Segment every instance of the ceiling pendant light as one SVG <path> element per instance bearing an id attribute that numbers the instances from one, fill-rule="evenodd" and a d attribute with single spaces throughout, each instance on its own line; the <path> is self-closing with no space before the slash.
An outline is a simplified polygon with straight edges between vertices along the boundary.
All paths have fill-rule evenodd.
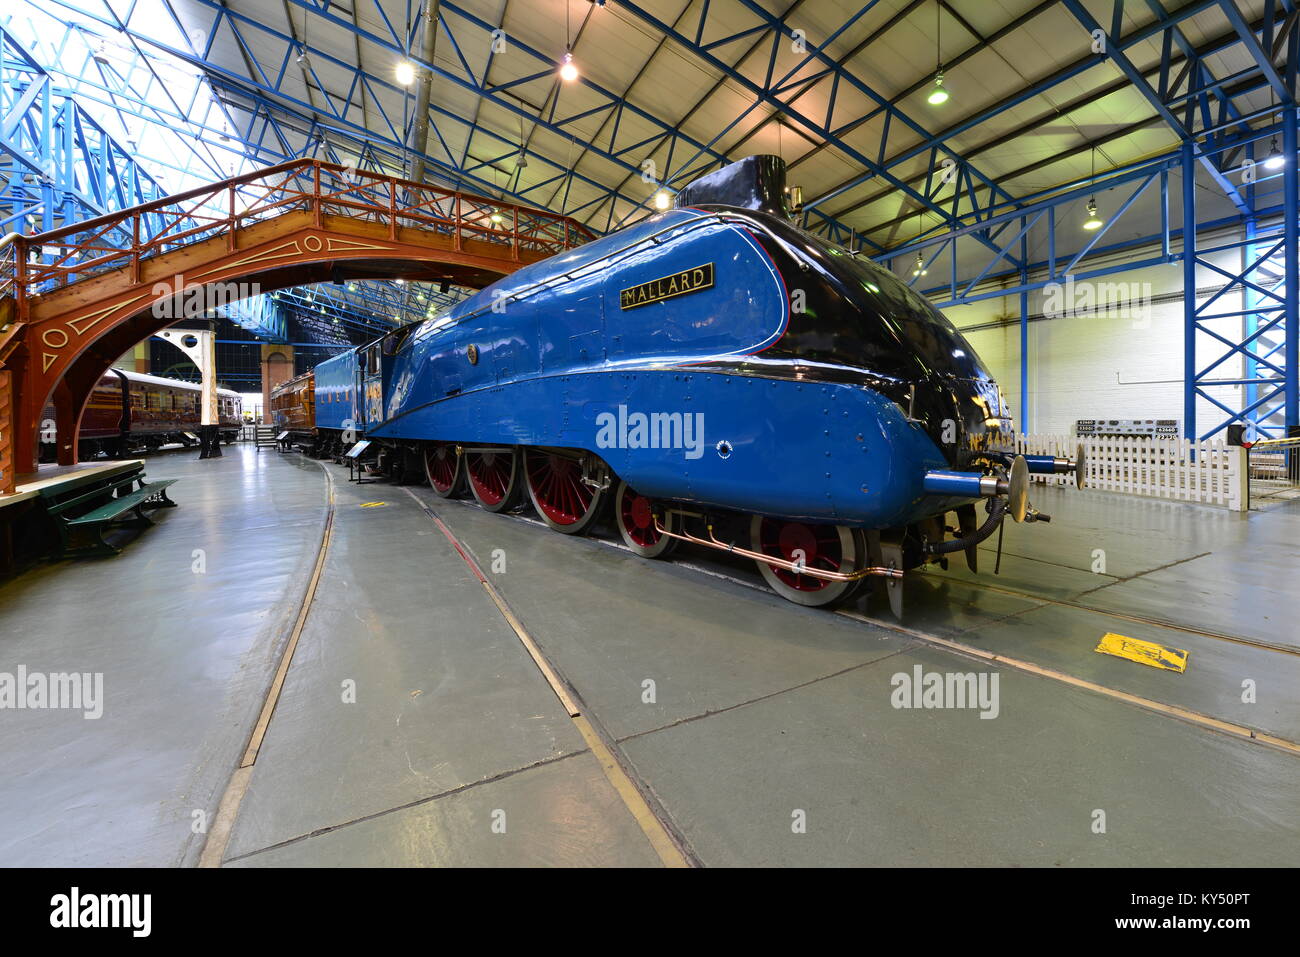
<path id="1" fill-rule="evenodd" d="M 1280 170 L 1285 164 L 1285 158 L 1279 148 L 1277 138 L 1273 137 L 1271 145 L 1270 153 L 1263 163 L 1265 168 L 1272 171 Z"/>
<path id="2" fill-rule="evenodd" d="M 931 91 L 927 97 L 927 102 L 931 105 L 937 106 L 946 103 L 950 97 L 948 90 L 944 86 L 944 73 L 941 71 L 936 74 Z"/>
<path id="3" fill-rule="evenodd" d="M 562 81 L 571 83 L 577 80 L 579 72 L 573 57 L 572 48 L 572 43 L 570 39 L 569 0 L 565 0 L 565 19 L 566 49 L 559 70 L 559 75 Z"/>
<path id="4" fill-rule="evenodd" d="M 525 169 L 528 165 L 528 161 L 525 150 L 524 126 L 522 114 L 519 118 L 520 134 L 520 141 L 519 150 L 515 164 L 517 169 Z"/>
<path id="5" fill-rule="evenodd" d="M 1090 198 L 1086 208 L 1089 218 L 1083 223 L 1082 228 L 1088 231 L 1094 231 L 1104 226 L 1104 220 L 1098 217 L 1097 213 L 1098 209 L 1094 193 Z M 1096 173 L 1096 165 L 1095 161 L 1096 149 L 1095 145 L 1091 147 L 1092 170 L 1090 182 L 1095 181 Z"/>
<path id="6" fill-rule="evenodd" d="M 672 195 L 665 189 L 660 189 L 654 194 L 653 201 L 654 205 L 657 210 L 666 210 L 670 208 L 672 204 Z"/>
<path id="7" fill-rule="evenodd" d="M 395 73 L 398 83 L 404 86 L 408 86 L 414 82 L 416 73 L 414 65 L 408 61 L 402 61 L 396 66 Z"/>
<path id="8" fill-rule="evenodd" d="M 494 209 L 490 215 L 490 219 L 494 224 L 498 224 L 502 223 L 504 218 L 500 210 Z"/>
<path id="9" fill-rule="evenodd" d="M 928 270 L 926 268 L 922 253 L 918 251 L 917 256 L 912 274 L 915 277 L 923 276 L 927 275 Z"/>
<path id="10" fill-rule="evenodd" d="M 559 76 L 563 81 L 571 83 L 575 81 L 579 75 L 579 71 L 574 61 L 572 52 L 566 50 L 559 71 Z"/>
<path id="11" fill-rule="evenodd" d="M 936 0 L 936 73 L 931 90 L 927 97 L 927 102 L 933 106 L 938 106 L 947 102 L 950 97 L 949 91 L 944 85 L 944 73 L 942 63 L 941 28 L 941 9 L 939 0 Z"/>
<path id="12" fill-rule="evenodd" d="M 1090 231 L 1094 231 L 1104 225 L 1104 220 L 1098 217 L 1097 212 L 1098 207 L 1094 196 L 1090 198 L 1086 208 L 1090 217 L 1083 224 L 1083 229 Z"/>

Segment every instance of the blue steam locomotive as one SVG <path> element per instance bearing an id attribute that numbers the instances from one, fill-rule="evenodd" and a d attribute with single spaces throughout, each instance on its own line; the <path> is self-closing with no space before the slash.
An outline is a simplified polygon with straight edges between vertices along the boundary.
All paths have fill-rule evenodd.
<path id="1" fill-rule="evenodd" d="M 327 446 L 363 433 L 397 464 L 421 470 L 438 496 L 471 494 L 485 510 L 506 511 L 528 500 L 551 529 L 585 533 L 609 510 L 626 546 L 646 558 L 662 557 L 683 540 L 752 558 L 771 588 L 789 600 L 815 607 L 843 602 L 869 580 L 878 584 L 901 615 L 903 572 L 961 550 L 974 571 L 978 547 L 1005 519 L 1047 521 L 1026 500 L 1030 472 L 1082 472 L 1082 460 L 1012 455 L 1012 416 L 998 387 L 967 342 L 941 313 L 888 272 L 791 224 L 781 160 L 757 155 L 697 180 L 679 194 L 675 208 L 510 275 L 423 323 L 407 326 L 316 366 L 316 428 Z"/>

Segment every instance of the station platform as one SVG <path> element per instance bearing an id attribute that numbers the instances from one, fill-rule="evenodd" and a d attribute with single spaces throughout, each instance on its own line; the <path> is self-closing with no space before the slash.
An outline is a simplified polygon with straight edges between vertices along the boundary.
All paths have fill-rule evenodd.
<path id="1" fill-rule="evenodd" d="M 0 670 L 103 672 L 104 715 L 28 710 L 0 714 L 0 865 L 197 865 L 214 821 L 230 824 L 223 866 L 647 865 L 674 863 L 637 809 L 649 808 L 685 863 L 711 865 L 1292 866 L 1300 849 L 1300 598 L 1277 568 L 1295 566 L 1300 512 L 1238 513 L 1089 491 L 1033 490 L 1052 525 L 1007 527 L 999 577 L 986 548 L 979 578 L 957 567 L 910 576 L 904 621 L 872 602 L 835 612 L 797 607 L 768 592 L 751 566 L 687 549 L 670 563 L 639 560 L 610 535 L 581 539 L 552 533 L 530 514 L 494 515 L 419 487 L 348 483 L 346 468 L 240 444 L 215 461 L 166 456 L 178 503 L 139 544 L 111 561 L 41 566 L 0 586 Z M 997 701 L 989 708 L 898 708 L 896 689 L 915 673 L 997 675 Z M 1165 671 L 1093 651 L 1107 631 L 1188 651 L 1186 672 Z M 236 774 L 312 584 L 315 592 L 254 763 Z M 574 698 L 575 720 L 519 636 L 523 631 Z M 611 753 L 636 789 L 629 795 L 605 763 Z"/>
<path id="2" fill-rule="evenodd" d="M 38 471 L 18 476 L 22 480 L 16 483 L 15 492 L 10 494 L 0 494 L 0 509 L 15 506 L 38 497 L 42 492 L 56 490 L 86 479 L 105 478 L 128 471 L 145 463 L 140 459 L 126 459 L 64 466 L 51 464 L 39 466 Z"/>
<path id="3" fill-rule="evenodd" d="M 41 464 L 35 473 L 20 475 L 14 493 L 0 494 L 0 579 L 6 578 L 24 566 L 50 553 L 57 545 L 57 536 L 43 514 L 42 500 L 48 501 L 76 494 L 77 489 L 88 489 L 99 483 L 140 470 L 145 462 L 140 459 L 124 459 L 63 466 L 54 464 Z"/>

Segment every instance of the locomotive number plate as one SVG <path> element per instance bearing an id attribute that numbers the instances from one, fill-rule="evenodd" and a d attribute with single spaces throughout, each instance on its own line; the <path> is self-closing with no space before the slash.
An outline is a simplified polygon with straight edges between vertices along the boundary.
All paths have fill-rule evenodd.
<path id="1" fill-rule="evenodd" d="M 711 262 L 620 290 L 620 310 L 626 310 L 710 288 L 714 285 L 714 264 Z"/>

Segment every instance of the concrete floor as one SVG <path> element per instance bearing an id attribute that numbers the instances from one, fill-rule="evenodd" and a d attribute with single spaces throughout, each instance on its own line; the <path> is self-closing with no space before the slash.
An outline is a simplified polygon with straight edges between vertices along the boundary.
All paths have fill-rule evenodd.
<path id="1" fill-rule="evenodd" d="M 1300 742 L 1300 597 L 1288 584 L 1300 560 L 1300 509 L 1238 514 L 1090 492 L 1035 491 L 1052 525 L 1008 527 L 1000 577 L 957 569 L 911 577 L 903 631 L 873 604 L 837 614 L 795 607 L 761 589 L 751 568 L 690 551 L 671 563 L 641 561 L 609 540 L 561 537 L 525 516 L 494 516 L 415 488 L 479 564 L 699 861 L 711 865 L 1295 865 L 1300 859 L 1300 757 L 1025 670 L 1035 666 Z M 197 809 L 210 818 L 242 753 L 317 558 L 330 469 L 337 487 L 334 532 L 318 591 L 226 850 L 226 865 L 656 865 L 660 860 L 496 605 L 410 494 L 389 484 L 348 485 L 344 468 L 241 447 L 214 463 L 179 455 L 149 459 L 149 477 L 181 477 L 172 496 L 181 504 L 115 560 L 45 566 L 0 586 L 0 669 L 104 671 L 108 705 L 98 722 L 59 711 L 0 711 L 0 864 L 195 864 L 204 838 L 191 827 Z M 923 670 L 999 674 L 999 715 L 988 721 L 972 710 L 894 709 L 892 677 Z M 1107 630 L 1191 651 L 1186 674 L 1153 669 L 1092 651 Z M 999 669 L 925 640 L 929 634 L 1024 663 Z M 206 550 L 207 573 L 191 572 L 194 549 Z M 1244 680 L 1256 682 L 1257 704 L 1241 702 Z M 1105 550 L 1106 571 L 1093 572 L 1096 548 Z"/>

